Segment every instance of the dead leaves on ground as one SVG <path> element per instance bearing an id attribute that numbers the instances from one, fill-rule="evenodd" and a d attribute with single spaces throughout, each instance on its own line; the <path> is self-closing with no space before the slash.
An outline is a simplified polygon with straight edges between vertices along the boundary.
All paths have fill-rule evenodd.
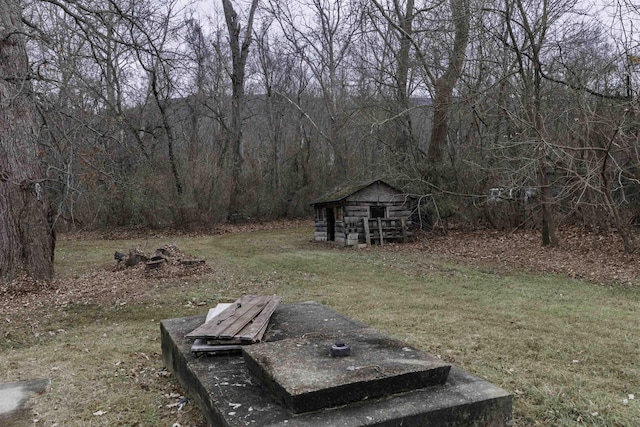
<path id="1" fill-rule="evenodd" d="M 420 240 L 409 245 L 406 250 L 420 250 L 453 261 L 507 269 L 516 269 L 540 273 L 562 274 L 571 277 L 605 285 L 640 286 L 640 256 L 636 254 L 628 254 L 623 251 L 622 243 L 616 233 L 592 233 L 576 228 L 567 228 L 559 232 L 559 247 L 542 247 L 540 232 L 529 230 L 510 232 L 488 230 L 466 231 L 453 231 L 446 235 L 423 236 Z"/>
<path id="2" fill-rule="evenodd" d="M 171 247 L 170 257 L 159 269 L 148 270 L 143 262 L 128 268 L 122 263 L 107 267 L 98 268 L 75 278 L 61 280 L 57 279 L 49 283 L 35 281 L 25 277 L 20 277 L 8 284 L 0 284 L 0 312 L 16 314 L 24 308 L 35 309 L 45 307 L 64 307 L 74 304 L 82 305 L 95 304 L 103 306 L 116 305 L 123 305 L 141 300 L 160 282 L 177 279 L 197 279 L 213 274 L 213 269 L 207 265 L 183 265 L 178 260 L 195 258 L 173 245 L 166 245 Z"/>

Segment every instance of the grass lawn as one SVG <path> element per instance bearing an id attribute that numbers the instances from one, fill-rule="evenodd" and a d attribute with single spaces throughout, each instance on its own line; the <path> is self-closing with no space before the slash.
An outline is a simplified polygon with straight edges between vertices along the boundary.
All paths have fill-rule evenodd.
<path id="1" fill-rule="evenodd" d="M 161 364 L 158 320 L 206 313 L 208 307 L 234 300 L 243 294 L 278 294 L 287 302 L 315 300 L 424 349 L 502 387 L 514 394 L 514 426 L 640 426 L 640 291 L 639 287 L 603 286 L 559 276 L 453 264 L 437 255 L 394 245 L 357 250 L 311 243 L 311 229 L 298 228 L 209 236 L 114 240 L 60 240 L 56 256 L 57 289 L 41 290 L 42 296 L 16 295 L 0 318 L 5 327 L 0 345 L 0 382 L 51 377 L 51 386 L 45 394 L 33 397 L 25 425 L 65 426 L 76 425 L 199 426 L 204 421 L 192 403 L 182 406 L 182 392 Z M 110 278 L 113 252 L 135 246 L 154 248 L 173 241 L 184 251 L 206 259 L 212 271 L 204 275 L 123 280 Z M 100 296 L 91 294 L 94 287 L 102 289 Z"/>

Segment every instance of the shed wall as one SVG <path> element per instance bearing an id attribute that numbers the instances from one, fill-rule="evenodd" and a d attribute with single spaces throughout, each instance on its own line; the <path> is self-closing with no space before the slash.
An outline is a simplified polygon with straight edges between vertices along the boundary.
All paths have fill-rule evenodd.
<path id="1" fill-rule="evenodd" d="M 359 243 L 368 243 L 395 240 L 406 240 L 411 237 L 411 222 L 410 218 L 414 201 L 394 188 L 382 182 L 375 182 L 370 185 L 359 190 L 339 200 L 319 202 L 314 205 L 316 214 L 314 237 L 316 241 L 327 241 L 332 240 L 340 244 L 349 245 Z M 384 218 L 372 218 L 372 207 L 375 207 L 374 214 L 380 214 L 380 209 L 384 208 Z M 326 214 L 329 209 L 333 210 L 330 215 Z"/>

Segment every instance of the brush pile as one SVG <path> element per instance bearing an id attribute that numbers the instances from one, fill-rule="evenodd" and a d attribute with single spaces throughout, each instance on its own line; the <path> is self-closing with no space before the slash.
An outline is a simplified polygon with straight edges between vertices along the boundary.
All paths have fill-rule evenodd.
<path id="1" fill-rule="evenodd" d="M 128 254 L 120 251 L 116 250 L 114 254 L 114 258 L 116 262 L 116 269 L 124 269 L 137 266 L 141 264 L 145 266 L 145 270 L 157 270 L 165 266 L 173 266 L 190 267 L 201 266 L 205 264 L 205 260 L 194 257 L 182 252 L 176 244 L 167 244 L 155 250 L 154 254 L 149 254 L 138 248 L 133 248 L 129 249 Z"/>

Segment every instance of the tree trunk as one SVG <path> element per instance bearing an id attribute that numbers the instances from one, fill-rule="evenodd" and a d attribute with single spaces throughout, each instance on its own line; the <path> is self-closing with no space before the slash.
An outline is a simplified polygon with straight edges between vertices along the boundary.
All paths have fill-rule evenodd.
<path id="1" fill-rule="evenodd" d="M 23 273 L 37 280 L 50 280 L 53 276 L 53 240 L 52 228 L 48 220 L 48 204 L 44 189 L 45 177 L 39 149 L 35 107 L 29 81 L 29 70 L 24 37 L 21 30 L 21 8 L 19 0 L 0 0 L 0 280 L 8 281 Z"/>
<path id="2" fill-rule="evenodd" d="M 527 117 L 528 127 L 527 132 L 534 143 L 534 151 L 538 153 L 537 165 L 538 181 L 540 189 L 541 223 L 541 230 L 542 246 L 558 246 L 558 241 L 554 219 L 551 187 L 547 175 L 549 168 L 547 164 L 547 148 L 544 139 L 545 130 L 542 118 L 542 82 L 543 74 L 541 56 L 541 52 L 549 26 L 548 0 L 543 0 L 541 8 L 543 12 L 538 21 L 531 23 L 527 13 L 527 9 L 521 0 L 517 0 L 512 3 L 505 0 L 505 22 L 512 48 L 519 45 L 517 36 L 513 26 L 514 22 L 523 29 L 527 43 L 521 48 L 514 48 L 518 65 L 518 72 L 521 77 L 524 88 L 522 96 Z M 518 16 L 521 22 L 515 20 L 513 8 L 517 9 Z"/>
<path id="3" fill-rule="evenodd" d="M 396 0 L 395 7 L 398 14 L 399 25 L 401 29 L 399 36 L 400 42 L 400 46 L 396 55 L 396 83 L 397 117 L 395 121 L 396 127 L 396 150 L 398 160 L 402 166 L 407 161 L 409 149 L 413 144 L 413 138 L 411 118 L 409 111 L 410 107 L 410 101 L 408 91 L 409 70 L 411 63 L 410 51 L 411 47 L 411 37 L 413 37 L 414 0 L 407 0 L 405 14 L 400 13 L 401 9 Z"/>
<path id="4" fill-rule="evenodd" d="M 554 247 L 558 246 L 558 241 L 556 233 L 556 229 L 552 211 L 552 202 L 551 204 L 552 194 L 550 184 L 548 181 L 547 172 L 547 168 L 544 164 L 545 160 L 544 158 L 539 161 L 539 178 L 540 192 L 541 214 L 541 229 L 542 245 Z"/>
<path id="5" fill-rule="evenodd" d="M 232 148 L 231 183 L 229 207 L 229 215 L 234 216 L 240 209 L 239 181 L 242 169 L 243 158 L 242 153 L 242 108 L 244 101 L 244 92 L 245 70 L 250 46 L 252 39 L 252 27 L 258 0 L 252 0 L 244 34 L 241 41 L 241 27 L 239 18 L 230 0 L 222 0 L 232 57 L 232 70 L 230 75 L 232 84 L 230 140 L 230 144 Z"/>
<path id="6" fill-rule="evenodd" d="M 468 0 L 451 0 L 450 2 L 455 31 L 454 43 L 450 61 L 445 72 L 435 83 L 435 96 L 433 104 L 433 122 L 427 157 L 430 163 L 434 165 L 441 161 L 443 148 L 446 144 L 448 131 L 448 112 L 453 89 L 461 74 L 465 59 L 470 29 L 470 9 Z"/>
<path id="7" fill-rule="evenodd" d="M 612 149 L 617 136 L 620 129 L 620 125 L 618 125 L 615 132 L 610 138 L 606 146 L 606 150 L 602 155 L 602 165 L 600 168 L 600 191 L 603 196 L 605 206 L 610 216 L 614 226 L 622 240 L 625 252 L 630 254 L 636 252 L 636 244 L 632 233 L 626 227 L 621 217 L 620 212 L 616 203 L 612 196 L 609 175 L 609 161 L 613 156 Z"/>
<path id="8" fill-rule="evenodd" d="M 167 147 L 168 157 L 172 174 L 174 178 L 174 183 L 178 197 L 182 196 L 183 192 L 183 185 L 177 165 L 177 160 L 175 154 L 175 144 L 174 140 L 173 127 L 169 119 L 167 110 L 166 101 L 160 93 L 158 89 L 158 77 L 155 67 L 150 74 L 150 80 L 151 90 L 162 119 L 162 125 L 166 135 L 167 141 Z"/>

